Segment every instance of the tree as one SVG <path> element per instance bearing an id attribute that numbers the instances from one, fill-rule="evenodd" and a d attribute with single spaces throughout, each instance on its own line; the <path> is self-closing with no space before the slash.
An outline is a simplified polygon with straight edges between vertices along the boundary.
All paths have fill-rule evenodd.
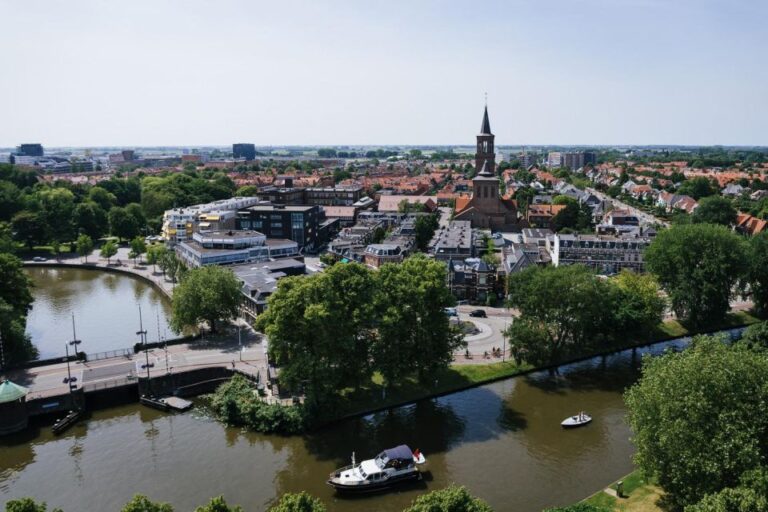
<path id="1" fill-rule="evenodd" d="M 579 202 L 572 198 L 567 196 L 559 195 L 553 201 L 554 204 L 563 204 L 566 206 L 552 217 L 551 223 L 554 231 L 559 231 L 566 228 L 577 230 L 583 230 L 589 228 L 592 223 L 592 212 L 586 204 L 580 205 Z"/>
<path id="2" fill-rule="evenodd" d="M 100 257 L 107 258 L 109 266 L 111 257 L 117 254 L 118 248 L 114 241 L 108 240 L 102 247 L 100 251 Z"/>
<path id="3" fill-rule="evenodd" d="M 701 198 L 717 194 L 717 191 L 710 180 L 702 175 L 688 180 L 685 180 L 679 188 L 678 193 L 682 195 L 687 195 L 698 201 Z"/>
<path id="4" fill-rule="evenodd" d="M 375 286 L 377 293 L 375 309 L 377 313 L 378 335 L 374 342 L 373 357 L 376 367 L 384 377 L 386 385 L 397 384 L 405 376 L 415 372 L 422 383 L 431 382 L 437 372 L 447 367 L 452 360 L 454 351 L 466 345 L 457 329 L 451 326 L 444 311 L 446 307 L 453 305 L 455 301 L 446 285 L 447 278 L 445 265 L 418 254 L 407 259 L 401 264 L 388 264 L 381 267 L 375 276 Z"/>
<path id="5" fill-rule="evenodd" d="M 22 207 L 21 194 L 19 188 L 14 183 L 6 181 L 0 181 L 0 220 L 10 220 Z"/>
<path id="6" fill-rule="evenodd" d="M 719 196 L 709 196 L 703 198 L 699 201 L 699 205 L 694 211 L 691 219 L 693 223 L 699 223 L 718 224 L 728 226 L 735 224 L 737 216 L 737 212 L 732 203 L 729 199 Z"/>
<path id="7" fill-rule="evenodd" d="M 195 508 L 195 512 L 243 512 L 243 509 L 239 506 L 229 506 L 223 496 L 219 496 L 211 499 L 207 505 Z"/>
<path id="8" fill-rule="evenodd" d="M 626 334 L 642 334 L 651 332 L 663 319 L 663 315 L 666 307 L 666 301 L 661 295 L 657 279 L 651 274 L 640 274 L 624 269 L 610 281 L 616 285 L 617 292 L 616 305 L 611 308 L 614 318 L 615 329 Z"/>
<path id="9" fill-rule="evenodd" d="M 12 228 L 15 234 L 15 239 L 25 244 L 30 250 L 36 245 L 41 245 L 47 240 L 48 232 L 47 225 L 41 215 L 35 212 L 23 210 L 15 215 L 11 222 Z"/>
<path id="10" fill-rule="evenodd" d="M 207 322 L 212 332 L 216 332 L 216 326 L 218 321 L 231 319 L 237 316 L 242 297 L 241 292 L 241 285 L 231 270 L 216 266 L 208 266 L 190 270 L 183 281 L 176 288 L 173 293 L 171 326 L 176 332 L 180 332 L 186 327 L 196 327 L 203 321 Z"/>
<path id="11" fill-rule="evenodd" d="M 234 196 L 241 197 L 251 197 L 256 196 L 258 191 L 258 187 L 254 185 L 246 185 L 237 189 Z"/>
<path id="12" fill-rule="evenodd" d="M 162 252 L 162 258 L 160 262 L 163 273 L 168 275 L 173 283 L 179 281 L 183 272 L 184 267 L 174 251 L 168 250 Z"/>
<path id="13" fill-rule="evenodd" d="M 746 253 L 742 239 L 725 227 L 706 224 L 676 225 L 658 234 L 644 253 L 647 268 L 657 276 L 660 283 L 669 296 L 673 310 L 678 317 L 694 326 L 711 325 L 723 320 L 730 307 L 729 301 L 746 271 Z"/>
<path id="14" fill-rule="evenodd" d="M 33 299 L 30 289 L 32 284 L 28 276 L 23 270 L 23 265 L 20 259 L 13 255 L 5 253 L 0 253 L 0 333 L 2 337 L 5 356 L 8 361 L 18 362 L 36 357 L 36 351 L 25 332 L 27 314 L 32 308 Z"/>
<path id="15" fill-rule="evenodd" d="M 303 491 L 299 493 L 287 493 L 282 496 L 276 504 L 269 509 L 269 512 L 326 512 L 326 508 L 319 499 L 318 499 Z"/>
<path id="16" fill-rule="evenodd" d="M 84 258 L 87 263 L 87 256 L 92 252 L 94 245 L 93 241 L 89 236 L 85 234 L 80 234 L 76 241 L 76 248 L 78 255 Z"/>
<path id="17" fill-rule="evenodd" d="M 486 236 L 485 239 L 486 253 L 482 256 L 482 260 L 487 264 L 492 266 L 496 266 L 500 263 L 500 259 L 496 254 L 496 246 L 492 238 Z"/>
<path id="18" fill-rule="evenodd" d="M 7 253 L 14 254 L 16 251 L 16 245 L 13 240 L 13 233 L 9 224 L 5 222 L 0 222 L 0 253 Z"/>
<path id="19" fill-rule="evenodd" d="M 97 239 L 101 237 L 107 232 L 109 224 L 106 212 L 95 202 L 87 201 L 77 205 L 74 210 L 74 223 L 78 232 L 85 234 L 93 239 Z"/>
<path id="20" fill-rule="evenodd" d="M 505 333 L 509 339 L 510 347 L 515 358 L 536 364 L 557 362 L 567 349 L 579 351 L 589 342 L 598 343 L 605 340 L 612 319 L 610 301 L 613 296 L 610 284 L 600 279 L 589 269 L 581 264 L 555 267 L 530 267 L 509 276 L 509 306 L 520 310 L 521 316 L 512 323 Z"/>
<path id="21" fill-rule="evenodd" d="M 146 244 L 143 238 L 137 235 L 131 242 L 131 252 L 129 256 L 134 259 L 134 263 L 136 264 L 136 259 L 140 257 L 142 254 L 146 253 L 147 249 Z"/>
<path id="22" fill-rule="evenodd" d="M 144 233 L 147 223 L 146 217 L 145 216 L 141 205 L 137 203 L 130 203 L 125 206 L 126 212 L 134 218 L 137 228 L 139 233 Z"/>
<path id="23" fill-rule="evenodd" d="M 749 266 L 748 271 L 748 278 L 749 288 L 755 307 L 756 312 L 760 315 L 764 316 L 768 315 L 768 231 L 753 236 L 749 241 L 747 250 Z"/>
<path id="24" fill-rule="evenodd" d="M 173 512 L 173 507 L 167 503 L 153 502 L 143 495 L 135 495 L 123 508 L 121 512 Z"/>
<path id="25" fill-rule="evenodd" d="M 764 441 L 768 435 L 768 361 L 764 354 L 750 350 L 738 344 L 732 347 L 726 344 L 724 337 L 695 337 L 690 348 L 679 353 L 669 352 L 662 356 L 645 359 L 641 379 L 626 393 L 625 398 L 629 411 L 629 422 L 635 435 L 633 440 L 637 448 L 635 462 L 646 475 L 655 477 L 675 509 L 699 502 L 704 496 L 737 485 L 746 471 L 760 468 L 768 455 L 768 445 Z"/>
<path id="26" fill-rule="evenodd" d="M 88 193 L 88 199 L 99 206 L 104 212 L 108 211 L 117 204 L 117 197 L 112 193 L 100 186 L 93 186 Z"/>
<path id="27" fill-rule="evenodd" d="M 437 216 L 432 214 L 418 216 L 414 222 L 415 238 L 415 245 L 419 251 L 426 252 L 426 251 L 435 231 L 439 225 L 439 222 Z"/>
<path id="28" fill-rule="evenodd" d="M 5 505 L 5 512 L 47 512 L 47 507 L 46 503 L 37 503 L 31 498 L 27 497 L 8 501 Z M 57 508 L 51 512 L 61 512 L 61 510 Z"/>
<path id="29" fill-rule="evenodd" d="M 71 191 L 64 188 L 47 188 L 37 193 L 40 200 L 41 208 L 41 216 L 46 225 L 51 238 L 61 242 L 66 242 L 71 241 L 74 237 L 74 225 L 73 220 L 75 205 L 75 196 Z"/>
<path id="30" fill-rule="evenodd" d="M 752 350 L 768 350 L 768 321 L 764 321 L 750 326 L 744 331 L 738 343 Z"/>
<path id="31" fill-rule="evenodd" d="M 358 386 L 371 377 L 370 348 L 372 335 L 374 291 L 375 287 L 371 273 L 367 268 L 356 263 L 333 265 L 324 272 L 307 277 L 290 277 L 279 280 L 277 291 L 270 296 L 267 310 L 257 318 L 256 327 L 269 336 L 269 356 L 281 366 L 280 383 L 290 389 L 304 388 L 307 405 L 311 413 L 318 411 L 320 405 L 332 402 L 338 390 L 350 385 Z"/>
<path id="32" fill-rule="evenodd" d="M 112 235 L 117 236 L 119 240 L 127 239 L 131 239 L 135 237 L 139 234 L 139 225 L 135 217 L 128 212 L 124 207 L 113 207 L 109 212 L 108 218 L 109 218 L 110 231 Z"/>
<path id="33" fill-rule="evenodd" d="M 447 488 L 429 492 L 419 496 L 402 512 L 493 512 L 492 508 L 484 501 L 471 495 L 464 486 L 460 487 L 452 485 Z"/>

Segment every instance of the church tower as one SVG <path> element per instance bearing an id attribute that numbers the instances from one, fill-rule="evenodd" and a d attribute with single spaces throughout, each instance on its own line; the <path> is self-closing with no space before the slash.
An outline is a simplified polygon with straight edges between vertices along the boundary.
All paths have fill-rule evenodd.
<path id="1" fill-rule="evenodd" d="M 495 136 L 491 132 L 490 124 L 488 114 L 487 105 L 486 103 L 480 132 L 477 137 L 476 163 L 475 168 L 478 173 L 485 167 L 490 174 L 495 175 L 495 161 L 494 142 Z"/>

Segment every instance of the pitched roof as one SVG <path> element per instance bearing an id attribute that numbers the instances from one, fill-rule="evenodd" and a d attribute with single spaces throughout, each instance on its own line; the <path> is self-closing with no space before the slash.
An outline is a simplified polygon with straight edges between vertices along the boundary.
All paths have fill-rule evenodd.
<path id="1" fill-rule="evenodd" d="M 6 380 L 0 383 L 0 403 L 5 403 L 14 401 L 19 399 L 27 395 L 28 391 L 27 389 L 23 387 Z"/>
<path id="2" fill-rule="evenodd" d="M 471 200 L 471 198 L 467 196 L 456 197 L 455 208 L 455 212 L 460 212 L 466 208 L 469 204 Z"/>
<path id="3" fill-rule="evenodd" d="M 488 135 L 492 134 L 488 115 L 487 105 L 486 104 L 484 111 L 484 113 L 480 131 L 480 134 L 488 134 Z"/>

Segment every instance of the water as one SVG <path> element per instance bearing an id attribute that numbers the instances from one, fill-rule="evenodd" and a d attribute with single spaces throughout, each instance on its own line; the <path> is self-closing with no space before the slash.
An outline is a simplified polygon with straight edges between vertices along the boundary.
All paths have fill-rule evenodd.
<path id="1" fill-rule="evenodd" d="M 191 510 L 222 493 L 230 503 L 243 505 L 246 511 L 262 511 L 282 493 L 305 490 L 320 498 L 331 511 L 401 511 L 419 494 L 457 482 L 487 501 L 498 511 L 532 512 L 578 501 L 631 471 L 632 446 L 621 392 L 635 381 L 643 352 L 659 352 L 667 346 L 682 347 L 685 340 L 593 359 L 561 368 L 558 375 L 540 372 L 345 422 L 309 435 L 288 437 L 263 435 L 227 427 L 207 417 L 202 400 L 193 412 L 171 416 L 135 404 L 92 413 L 91 418 L 56 439 L 46 425 L 0 441 L 0 504 L 14 497 L 33 496 L 65 511 L 118 511 L 136 492 L 173 504 L 179 512 Z M 330 471 L 349 462 L 352 450 L 360 460 L 401 442 L 420 449 L 427 457 L 425 482 L 395 492 L 360 498 L 340 498 L 324 483 Z M 152 295 L 123 276 L 97 276 L 84 271 L 82 285 L 67 279 L 68 301 L 79 305 L 80 295 L 111 298 L 109 324 L 134 326 L 133 300 Z M 566 431 L 558 424 L 567 416 L 585 410 L 595 418 L 588 427 Z M 42 273 L 55 288 L 61 281 L 54 274 Z M 100 312 L 101 299 L 89 306 Z M 124 290 L 119 300 L 113 290 Z M 40 287 L 36 293 L 50 295 Z M 31 330 L 36 333 L 33 316 Z"/>
<path id="2" fill-rule="evenodd" d="M 75 317 L 77 338 L 83 341 L 78 350 L 92 353 L 132 347 L 139 340 L 135 333 L 139 328 L 138 304 L 141 305 L 145 328 L 148 332 L 148 342 L 157 341 L 159 319 L 159 335 L 165 339 L 176 336 L 169 327 L 170 307 L 167 299 L 150 285 L 134 277 L 95 270 L 71 268 L 25 268 L 35 286 L 32 291 L 35 300 L 27 322 L 27 331 L 40 353 L 40 358 L 64 356 L 66 343 L 72 339 L 72 313 Z"/>

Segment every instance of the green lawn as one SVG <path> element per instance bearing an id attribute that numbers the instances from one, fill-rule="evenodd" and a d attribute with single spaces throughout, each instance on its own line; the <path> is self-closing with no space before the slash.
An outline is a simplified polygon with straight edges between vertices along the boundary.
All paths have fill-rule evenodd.
<path id="1" fill-rule="evenodd" d="M 651 481 L 646 480 L 638 470 L 636 470 L 620 480 L 623 480 L 623 498 L 616 498 L 611 496 L 602 490 L 583 501 L 589 504 L 603 507 L 615 512 L 663 512 L 657 503 L 662 494 L 662 490 Z M 609 487 L 616 490 L 616 481 Z"/>

